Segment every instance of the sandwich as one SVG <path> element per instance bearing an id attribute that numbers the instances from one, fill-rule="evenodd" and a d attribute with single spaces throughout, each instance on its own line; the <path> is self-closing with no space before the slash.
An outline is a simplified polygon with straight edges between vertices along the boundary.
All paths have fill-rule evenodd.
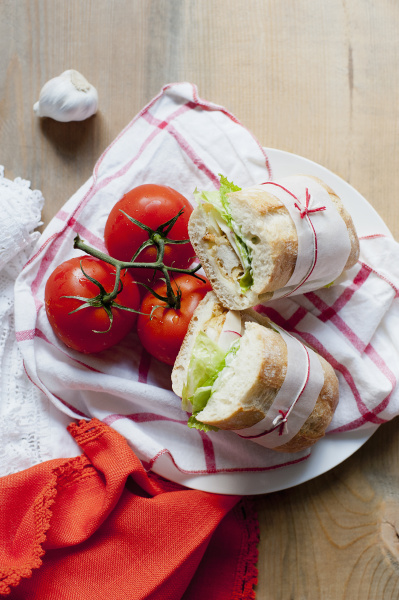
<path id="1" fill-rule="evenodd" d="M 188 426 L 206 431 L 229 430 L 242 437 L 271 449 L 284 452 L 296 452 L 311 446 L 323 437 L 337 406 L 339 393 L 337 376 L 330 364 L 313 350 L 277 326 L 266 317 L 251 309 L 240 311 L 231 311 L 219 302 L 214 292 L 209 292 L 195 310 L 172 372 L 172 389 L 182 400 L 182 408 L 189 413 Z"/>
<path id="2" fill-rule="evenodd" d="M 242 189 L 221 176 L 220 190 L 195 192 L 196 207 L 191 215 L 188 228 L 190 240 L 198 258 L 220 301 L 231 310 L 239 310 L 282 297 L 311 291 L 333 283 L 342 273 L 357 262 L 359 254 L 359 242 L 351 216 L 338 196 L 321 180 L 306 175 L 299 175 Z"/>

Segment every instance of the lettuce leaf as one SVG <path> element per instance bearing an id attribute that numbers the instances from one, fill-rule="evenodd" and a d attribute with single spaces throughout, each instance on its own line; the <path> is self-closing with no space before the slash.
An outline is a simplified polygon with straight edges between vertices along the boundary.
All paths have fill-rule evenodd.
<path id="1" fill-rule="evenodd" d="M 204 332 L 200 331 L 197 336 L 194 344 L 188 370 L 187 381 L 183 388 L 182 401 L 182 406 L 183 410 L 190 410 L 189 402 L 191 403 L 193 410 L 198 412 L 204 408 L 211 392 L 211 387 L 217 376 L 217 375 L 224 365 L 225 354 L 218 345 L 209 338 Z"/>
<path id="2" fill-rule="evenodd" d="M 203 422 L 197 420 L 195 414 L 194 414 L 188 419 L 188 423 L 187 423 L 190 428 L 194 428 L 205 432 L 214 431 L 220 430 L 216 427 L 202 423 Z"/>
<path id="3" fill-rule="evenodd" d="M 236 246 L 239 253 L 244 270 L 244 275 L 239 279 L 240 286 L 243 292 L 249 290 L 253 284 L 252 267 L 251 265 L 252 261 L 251 251 L 246 244 L 243 239 L 239 228 L 232 217 L 230 206 L 227 194 L 233 192 L 240 191 L 242 188 L 229 181 L 225 176 L 219 174 L 220 180 L 220 187 L 218 191 L 202 192 L 195 190 L 194 195 L 198 201 L 202 200 L 211 204 L 218 212 L 222 218 L 234 234 Z"/>
<path id="4" fill-rule="evenodd" d="M 240 343 L 240 339 L 233 343 L 227 353 L 226 353 L 201 330 L 198 334 L 194 344 L 187 374 L 187 381 L 183 388 L 182 401 L 182 409 L 188 411 L 192 410 L 192 415 L 188 420 L 188 427 L 195 428 L 204 431 L 217 431 L 218 428 L 203 423 L 197 420 L 196 415 L 204 409 L 213 391 L 213 385 L 225 367 L 229 364 L 239 349 Z"/>
<path id="5" fill-rule="evenodd" d="M 242 290 L 244 293 L 249 290 L 252 286 L 254 282 L 253 279 L 252 270 L 251 268 L 247 268 L 244 274 L 240 279 L 240 286 Z"/>
<path id="6" fill-rule="evenodd" d="M 226 177 L 219 173 L 220 181 L 220 186 L 219 190 L 220 200 L 223 207 L 225 211 L 226 216 L 226 220 L 231 228 L 232 221 L 231 212 L 229 202 L 226 194 L 239 191 L 243 189 L 233 183 L 228 181 Z"/>

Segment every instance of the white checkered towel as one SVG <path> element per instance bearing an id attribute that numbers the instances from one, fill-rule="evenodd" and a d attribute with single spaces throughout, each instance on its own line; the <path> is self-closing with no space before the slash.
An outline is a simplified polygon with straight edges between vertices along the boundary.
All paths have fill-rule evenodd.
<path id="1" fill-rule="evenodd" d="M 290 174 L 291 160 L 284 158 L 284 153 L 265 151 L 256 139 L 226 109 L 200 99 L 195 86 L 188 83 L 167 85 L 130 123 L 100 157 L 88 182 L 74 194 L 47 227 L 33 255 L 18 278 L 15 292 L 16 334 L 29 377 L 61 411 L 75 418 L 97 417 L 122 433 L 149 469 L 161 454 L 168 453 L 180 471 L 191 473 L 209 473 L 245 470 L 263 470 L 306 459 L 308 452 L 291 455 L 280 454 L 241 439 L 232 432 L 213 432 L 208 434 L 186 427 L 187 415 L 180 409 L 180 400 L 171 392 L 170 368 L 151 358 L 141 347 L 134 331 L 116 347 L 97 355 L 83 355 L 68 349 L 56 338 L 47 320 L 43 302 L 45 283 L 52 270 L 63 261 L 81 253 L 73 249 L 73 239 L 77 233 L 90 244 L 104 250 L 103 231 L 108 213 L 117 200 L 132 187 L 148 182 L 170 185 L 191 200 L 194 189 L 213 189 L 218 187 L 220 172 L 243 188 L 278 176 Z M 370 221 L 362 217 L 356 222 L 361 238 L 361 256 L 359 262 L 330 288 L 270 303 L 262 310 L 284 328 L 298 335 L 332 363 L 339 376 L 341 400 L 329 431 L 339 432 L 382 423 L 399 413 L 398 375 L 399 285 L 399 247 L 384 227 L 378 226 L 378 218 Z M 342 181 L 336 190 L 345 202 L 349 186 Z M 315 174 L 310 162 L 308 174 Z"/>

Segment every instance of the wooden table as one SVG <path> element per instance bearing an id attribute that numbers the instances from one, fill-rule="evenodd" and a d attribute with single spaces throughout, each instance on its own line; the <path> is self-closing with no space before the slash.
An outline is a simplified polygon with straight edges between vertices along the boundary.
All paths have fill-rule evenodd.
<path id="1" fill-rule="evenodd" d="M 0 9 L 0 159 L 7 177 L 22 176 L 43 192 L 46 202 L 42 216 L 45 224 L 89 176 L 99 155 L 139 110 L 168 82 L 187 80 L 197 84 L 201 97 L 226 106 L 254 133 L 263 145 L 286 150 L 309 158 L 331 169 L 359 190 L 381 215 L 397 240 L 399 236 L 399 94 L 399 5 L 396 1 L 336 0 L 89 0 L 1 0 Z M 295 488 L 260 497 L 257 501 L 261 530 L 257 600 L 297 600 L 382 599 L 399 598 L 399 453 L 398 420 L 382 426 L 356 454 L 328 473 Z M 96 118 L 80 123 L 62 124 L 36 118 L 31 109 L 44 82 L 68 68 L 78 69 L 99 89 L 100 111 Z"/>

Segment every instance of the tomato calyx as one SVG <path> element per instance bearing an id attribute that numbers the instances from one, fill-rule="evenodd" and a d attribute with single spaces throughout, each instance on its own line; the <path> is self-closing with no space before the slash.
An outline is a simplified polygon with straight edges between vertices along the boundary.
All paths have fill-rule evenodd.
<path id="1" fill-rule="evenodd" d="M 124 213 L 130 220 L 148 233 L 149 239 L 145 240 L 135 253 L 131 261 L 123 261 L 116 259 L 97 249 L 88 246 L 77 234 L 74 240 L 74 248 L 82 250 L 88 254 L 106 262 L 114 266 L 116 270 L 115 285 L 114 289 L 110 294 L 106 294 L 102 300 L 106 303 L 113 300 L 119 292 L 120 277 L 122 270 L 133 268 L 157 270 L 162 272 L 162 279 L 166 285 L 166 296 L 163 296 L 154 291 L 152 287 L 138 280 L 137 284 L 141 285 L 158 299 L 165 303 L 169 308 L 180 309 L 182 293 L 180 289 L 174 290 L 172 284 L 173 274 L 188 274 L 199 280 L 204 282 L 204 279 L 197 275 L 197 271 L 201 268 L 200 264 L 188 269 L 173 267 L 164 263 L 165 246 L 169 244 L 185 244 L 190 242 L 190 240 L 175 240 L 168 238 L 168 234 L 184 210 L 181 208 L 175 216 L 164 223 L 153 229 L 130 216 Z M 142 250 L 150 245 L 155 245 L 157 249 L 157 253 L 155 261 L 151 262 L 137 262 L 136 260 Z"/>
<path id="2" fill-rule="evenodd" d="M 112 329 L 113 320 L 112 307 L 119 309 L 140 314 L 142 314 L 138 311 L 115 302 L 114 298 L 123 290 L 123 284 L 119 275 L 117 279 L 117 284 L 112 291 L 113 292 L 108 293 L 100 282 L 86 273 L 83 268 L 81 260 L 80 263 L 80 268 L 84 276 L 99 288 L 99 293 L 93 297 L 86 297 L 74 295 L 67 295 L 61 296 L 61 298 L 76 299 L 83 303 L 67 314 L 72 314 L 89 307 L 98 308 L 103 308 L 107 314 L 109 321 L 109 327 L 105 330 L 93 330 L 94 333 L 107 333 Z"/>
<path id="3" fill-rule="evenodd" d="M 120 212 L 131 222 L 147 232 L 148 236 L 148 240 L 145 240 L 137 250 L 131 259 L 131 262 L 134 262 L 138 255 L 146 248 L 152 245 L 157 246 L 157 260 L 163 260 L 164 250 L 164 244 L 185 244 L 190 243 L 190 239 L 177 240 L 168 237 L 168 235 L 178 219 L 184 212 L 184 208 L 181 208 L 175 216 L 158 226 L 155 230 L 127 214 L 127 213 L 120 208 Z"/>
<path id="4" fill-rule="evenodd" d="M 166 285 L 167 295 L 163 296 L 157 292 L 149 286 L 143 283 L 140 284 L 145 288 L 155 297 L 164 303 L 164 304 L 155 305 L 151 310 L 150 319 L 152 318 L 154 311 L 158 308 L 165 308 L 165 302 L 168 308 L 172 308 L 176 310 L 180 310 L 181 306 L 182 291 L 178 285 L 176 291 L 173 290 L 170 280 L 169 281 L 165 278 L 160 278 L 160 281 L 163 281 Z M 196 277 L 199 279 L 202 281 L 202 278 Z M 171 300 L 173 294 L 173 300 Z"/>

